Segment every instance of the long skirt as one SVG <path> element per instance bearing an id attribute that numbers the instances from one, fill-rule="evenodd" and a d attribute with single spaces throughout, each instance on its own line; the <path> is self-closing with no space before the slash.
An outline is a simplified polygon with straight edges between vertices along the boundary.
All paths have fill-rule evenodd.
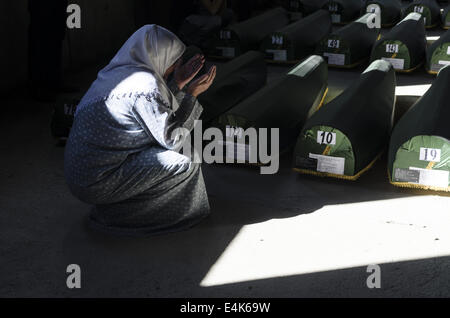
<path id="1" fill-rule="evenodd" d="M 149 149 L 130 156 L 119 168 L 90 187 L 81 189 L 75 186 L 71 187 L 72 192 L 83 201 L 96 204 L 89 217 L 89 222 L 92 227 L 99 230 L 115 234 L 131 236 L 147 236 L 168 233 L 187 229 L 198 223 L 210 213 L 209 203 L 200 164 L 194 163 L 188 158 L 176 152 L 167 150 L 157 147 L 153 147 Z"/>

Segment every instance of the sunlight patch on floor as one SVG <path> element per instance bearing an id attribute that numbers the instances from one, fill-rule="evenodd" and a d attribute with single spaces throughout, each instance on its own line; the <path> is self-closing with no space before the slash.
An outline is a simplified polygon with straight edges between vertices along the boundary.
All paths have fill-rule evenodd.
<path id="1" fill-rule="evenodd" d="M 200 285 L 206 287 L 277 277 L 281 277 L 349 268 L 374 264 L 379 264 L 420 259 L 450 255 L 450 197 L 422 196 L 416 197 L 327 206 L 313 213 L 285 219 L 278 219 L 256 224 L 244 226 L 205 276 Z"/>
<path id="2" fill-rule="evenodd" d="M 431 84 L 423 84 L 421 85 L 417 85 L 397 86 L 396 89 L 396 96 L 423 96 L 428 90 L 431 86 Z"/>

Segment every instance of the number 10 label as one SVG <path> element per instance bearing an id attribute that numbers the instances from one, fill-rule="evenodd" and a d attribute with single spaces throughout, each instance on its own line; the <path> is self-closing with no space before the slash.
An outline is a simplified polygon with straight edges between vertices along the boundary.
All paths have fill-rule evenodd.
<path id="1" fill-rule="evenodd" d="M 317 142 L 318 144 L 335 145 L 336 143 L 336 133 L 322 131 L 318 131 L 317 136 Z"/>
<path id="2" fill-rule="evenodd" d="M 425 161 L 440 162 L 441 158 L 441 151 L 440 149 L 424 148 L 420 148 L 420 160 Z"/>

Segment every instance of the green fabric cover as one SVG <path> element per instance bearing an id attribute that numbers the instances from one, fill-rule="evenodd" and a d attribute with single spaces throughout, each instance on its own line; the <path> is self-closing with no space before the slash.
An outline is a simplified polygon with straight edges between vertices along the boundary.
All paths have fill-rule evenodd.
<path id="1" fill-rule="evenodd" d="M 260 52 L 254 51 L 250 51 L 222 65 L 217 65 L 217 71 L 216 78 L 212 86 L 204 93 L 199 96 L 199 101 L 202 105 L 204 109 L 201 119 L 207 123 L 225 112 L 243 100 L 257 91 L 266 84 L 267 74 L 267 67 L 264 59 L 264 55 Z"/>
<path id="2" fill-rule="evenodd" d="M 367 0 L 365 7 L 366 7 L 372 4 L 378 4 L 381 10 L 381 23 L 383 27 L 389 26 L 393 25 L 397 23 L 401 20 L 402 12 L 402 4 L 400 0 Z"/>
<path id="3" fill-rule="evenodd" d="M 427 70 L 431 72 L 437 72 L 446 65 L 450 64 L 450 30 L 441 35 L 439 39 L 432 44 L 427 50 Z"/>
<path id="4" fill-rule="evenodd" d="M 318 107 L 327 88 L 327 82 L 328 72 L 326 62 L 319 56 L 312 56 L 298 64 L 282 77 L 270 83 L 262 89 L 225 113 L 214 122 L 213 126 L 220 128 L 225 131 L 227 126 L 239 127 L 245 130 L 250 127 L 259 128 L 279 128 L 280 136 L 280 149 L 284 149 L 293 144 L 308 116 Z"/>
<path id="5" fill-rule="evenodd" d="M 356 175 L 369 166 L 388 145 L 393 124 L 395 97 L 396 76 L 392 65 L 386 61 L 378 60 L 370 65 L 353 84 L 340 95 L 317 111 L 307 122 L 298 138 L 294 156 L 294 168 L 345 175 L 350 177 Z M 335 173 L 321 169 L 319 160 L 312 158 L 310 154 L 329 156 L 335 158 L 345 158 L 345 168 L 343 173 Z M 335 141 L 323 139 L 322 135 L 317 135 L 319 131 L 336 133 Z"/>
<path id="6" fill-rule="evenodd" d="M 428 187 L 439 188 L 443 190 L 449 186 L 449 179 L 448 174 L 450 170 L 450 140 L 441 137 L 435 136 L 418 135 L 412 138 L 406 142 L 397 150 L 391 174 L 391 182 L 396 183 L 405 183 Z"/>
<path id="7" fill-rule="evenodd" d="M 267 58 L 277 61 L 293 61 L 302 59 L 312 54 L 320 41 L 331 32 L 331 23 L 330 14 L 324 10 L 320 10 L 302 19 L 266 36 L 262 42 L 261 47 L 261 51 L 265 52 Z"/>
<path id="8" fill-rule="evenodd" d="M 407 113 L 402 117 L 393 130 L 389 148 L 388 167 L 392 181 L 397 182 L 404 182 L 410 167 L 425 168 L 432 161 L 420 160 L 420 148 L 424 148 L 437 149 L 441 151 L 440 157 L 440 161 L 435 163 L 432 169 L 450 171 L 450 127 L 448 120 L 450 117 L 450 92 L 449 88 L 450 78 L 450 66 L 446 66 L 440 72 L 430 88 L 421 99 L 417 101 Z M 405 169 L 396 173 L 395 168 Z M 416 177 L 412 171 L 412 177 Z"/>
<path id="9" fill-rule="evenodd" d="M 385 59 L 393 63 L 396 70 L 402 70 L 404 71 L 413 69 L 420 65 L 425 60 L 426 42 L 426 38 L 423 20 L 419 13 L 411 13 L 387 33 L 378 40 L 374 46 L 371 56 L 372 61 L 379 59 Z"/>
<path id="10" fill-rule="evenodd" d="M 367 23 L 373 15 L 368 13 L 362 17 L 348 25 L 329 35 L 324 40 L 320 42 L 316 50 L 317 54 L 324 56 L 328 59 L 328 64 L 334 66 L 340 66 L 344 67 L 353 66 L 367 58 L 368 60 L 373 45 L 378 37 L 380 30 L 376 28 L 369 28 Z"/>
<path id="11" fill-rule="evenodd" d="M 232 58 L 238 56 L 250 50 L 259 50 L 260 44 L 266 35 L 279 29 L 289 24 L 290 21 L 288 13 L 283 7 L 277 7 L 262 14 L 239 23 L 230 25 L 219 32 L 215 41 L 215 51 L 211 54 Z"/>
<path id="12" fill-rule="evenodd" d="M 415 0 L 406 8 L 405 12 L 405 16 L 412 12 L 416 12 L 421 14 L 425 19 L 425 27 L 432 27 L 438 25 L 440 22 L 440 7 L 436 1 L 437 0 Z"/>
<path id="13" fill-rule="evenodd" d="M 305 131 L 298 141 L 295 151 L 294 166 L 296 168 L 322 172 L 326 172 L 336 174 L 342 174 L 347 176 L 351 176 L 355 175 L 355 156 L 351 142 L 346 135 L 339 130 L 330 126 L 324 125 L 317 125 L 319 126 L 314 126 Z M 327 167 L 319 167 L 319 161 L 324 161 L 313 158 L 309 154 L 331 157 L 326 159 L 345 158 L 341 172 L 337 166 Z M 328 133 L 332 133 L 336 134 L 334 146 L 327 149 L 327 145 L 318 143 L 318 138 L 324 138 L 325 141 L 328 136 L 333 136 Z M 329 161 L 328 165 L 333 165 L 333 163 Z"/>

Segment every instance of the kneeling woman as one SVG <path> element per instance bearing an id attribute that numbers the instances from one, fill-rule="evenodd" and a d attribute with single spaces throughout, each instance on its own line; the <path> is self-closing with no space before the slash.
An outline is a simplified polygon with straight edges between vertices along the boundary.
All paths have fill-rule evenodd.
<path id="1" fill-rule="evenodd" d="M 65 176 L 71 192 L 82 201 L 95 205 L 90 216 L 90 222 L 95 228 L 119 234 L 132 235 L 150 235 L 177 231 L 193 226 L 209 214 L 209 205 L 200 165 L 175 151 L 184 141 L 185 135 L 177 132 L 187 129 L 192 130 L 203 109 L 195 97 L 208 89 L 214 80 L 216 70 L 214 66 L 204 75 L 192 81 L 204 64 L 204 56 L 198 55 L 182 66 L 180 61 L 185 49 L 183 43 L 171 32 L 156 25 L 146 25 L 131 36 L 108 65 L 102 70 L 78 106 L 73 126 L 66 146 L 65 157 Z M 173 80 L 168 84 L 167 79 L 173 72 Z"/>

